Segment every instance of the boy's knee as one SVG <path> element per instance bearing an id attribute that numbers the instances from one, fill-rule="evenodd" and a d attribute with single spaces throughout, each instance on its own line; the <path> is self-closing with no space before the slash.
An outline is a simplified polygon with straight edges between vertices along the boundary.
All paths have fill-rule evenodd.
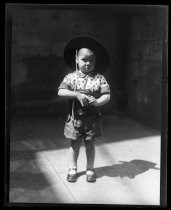
<path id="1" fill-rule="evenodd" d="M 90 146 L 88 147 L 92 146 L 90 147 L 94 146 L 94 141 L 92 141 L 84 140 L 85 147 L 86 146 Z"/>
<path id="2" fill-rule="evenodd" d="M 71 146 L 76 146 L 77 147 L 81 145 L 82 141 L 80 140 L 71 140 Z"/>

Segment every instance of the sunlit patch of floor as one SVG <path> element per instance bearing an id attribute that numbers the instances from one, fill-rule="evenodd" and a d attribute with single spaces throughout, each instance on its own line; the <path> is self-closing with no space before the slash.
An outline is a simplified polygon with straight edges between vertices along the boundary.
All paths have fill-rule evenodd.
<path id="1" fill-rule="evenodd" d="M 47 164 L 50 164 L 58 177 L 61 181 L 76 203 L 85 203 L 118 204 L 148 205 L 159 205 L 160 191 L 160 136 L 153 136 L 149 137 L 131 140 L 126 140 L 122 142 L 109 143 L 97 144 L 96 147 L 96 158 L 95 167 L 97 175 L 97 182 L 92 184 L 86 182 L 85 172 L 79 177 L 76 183 L 67 183 L 66 178 L 68 167 L 68 148 L 57 150 L 37 152 L 37 157 L 38 165 L 44 174 L 44 168 L 39 164 L 42 156 L 48 160 Z M 86 158 L 84 150 L 86 149 L 82 146 L 80 150 L 80 155 L 78 161 L 78 172 L 84 172 L 86 167 Z M 46 179 L 50 179 L 50 177 Z"/>

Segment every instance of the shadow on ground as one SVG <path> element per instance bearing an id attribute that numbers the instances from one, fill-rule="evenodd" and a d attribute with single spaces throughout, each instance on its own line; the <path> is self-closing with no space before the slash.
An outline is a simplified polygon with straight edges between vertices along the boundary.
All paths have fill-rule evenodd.
<path id="1" fill-rule="evenodd" d="M 150 169 L 154 169 L 158 170 L 160 169 L 155 166 L 157 164 L 149 161 L 141 160 L 133 160 L 129 162 L 123 161 L 118 161 L 122 163 L 120 164 L 116 164 L 114 165 L 101 167 L 95 168 L 96 176 L 98 178 L 100 178 L 104 176 L 113 177 L 117 177 L 124 178 L 122 177 L 134 178 L 138 175 L 143 173 L 149 170 Z M 87 172 L 83 171 L 78 173 L 78 177 L 85 174 Z"/>
<path id="2" fill-rule="evenodd" d="M 16 188 L 27 190 L 42 190 L 49 186 L 49 182 L 41 172 L 40 173 L 36 173 L 34 174 L 30 172 L 11 172 L 10 175 L 10 187 L 11 189 Z"/>

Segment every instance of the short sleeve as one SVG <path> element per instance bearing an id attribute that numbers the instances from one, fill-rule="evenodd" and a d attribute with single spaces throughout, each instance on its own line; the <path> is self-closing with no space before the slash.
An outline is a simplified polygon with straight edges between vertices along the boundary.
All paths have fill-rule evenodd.
<path id="1" fill-rule="evenodd" d="M 110 87 L 104 76 L 100 75 L 100 86 L 101 94 L 110 94 Z"/>
<path id="2" fill-rule="evenodd" d="M 59 89 L 71 89 L 71 74 L 67 74 L 69 75 L 66 75 L 61 83 L 58 88 Z"/>

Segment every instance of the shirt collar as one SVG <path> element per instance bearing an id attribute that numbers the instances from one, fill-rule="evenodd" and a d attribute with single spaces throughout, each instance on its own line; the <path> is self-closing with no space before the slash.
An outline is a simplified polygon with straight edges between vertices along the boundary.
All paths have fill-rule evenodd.
<path id="1" fill-rule="evenodd" d="M 94 72 L 90 72 L 89 74 L 85 74 L 81 72 L 81 70 L 79 70 L 78 72 L 77 70 L 77 75 L 81 78 L 90 77 L 88 76 L 93 76 L 94 74 Z"/>

